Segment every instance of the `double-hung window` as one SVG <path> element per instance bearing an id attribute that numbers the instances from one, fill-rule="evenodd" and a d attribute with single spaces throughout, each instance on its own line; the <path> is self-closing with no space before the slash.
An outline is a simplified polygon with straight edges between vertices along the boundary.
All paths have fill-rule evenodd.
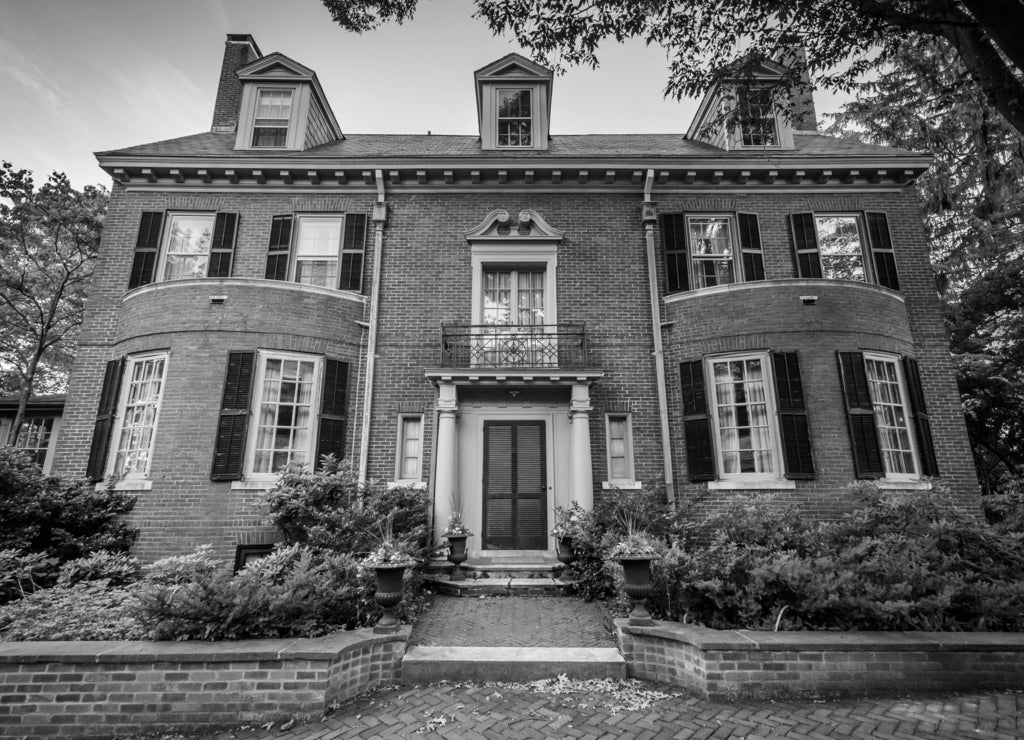
<path id="1" fill-rule="evenodd" d="M 754 213 L 731 214 L 664 214 L 661 219 L 664 250 L 667 293 L 672 293 L 728 285 L 738 282 L 764 280 L 765 274 L 758 218 Z"/>
<path id="2" fill-rule="evenodd" d="M 160 277 L 162 281 L 203 277 L 207 275 L 215 218 L 215 214 L 181 214 L 174 213 L 169 214 L 163 248 L 162 266 Z"/>
<path id="3" fill-rule="evenodd" d="M 282 147 L 286 146 L 292 109 L 293 91 L 289 89 L 266 89 L 260 88 L 257 93 L 252 142 L 252 147 Z"/>
<path id="4" fill-rule="evenodd" d="M 497 141 L 499 147 L 531 147 L 533 143 L 532 91 L 528 89 L 497 89 Z"/>
<path id="5" fill-rule="evenodd" d="M 359 292 L 362 288 L 363 267 L 367 222 L 365 214 L 300 214 L 275 216 L 272 220 L 265 277 L 269 279 L 296 282 L 308 285 Z"/>
<path id="6" fill-rule="evenodd" d="M 148 211 L 142 213 L 128 287 L 132 289 L 154 282 L 210 277 L 215 278 L 230 277 L 239 218 L 236 212 L 178 212 Z"/>
<path id="7" fill-rule="evenodd" d="M 766 354 L 708 359 L 708 372 L 712 385 L 709 397 L 712 403 L 718 468 L 722 479 L 731 479 L 750 476 L 773 478 L 778 476 L 779 455 L 772 400 L 769 392 L 770 373 Z"/>
<path id="8" fill-rule="evenodd" d="M 686 222 L 694 289 L 736 283 L 736 259 L 732 223 L 728 217 L 720 216 L 688 216 Z"/>
<path id="9" fill-rule="evenodd" d="M 896 268 L 895 254 L 886 214 L 874 212 L 859 213 L 794 213 L 790 218 L 798 277 L 875 283 L 899 291 L 899 281 Z"/>
<path id="10" fill-rule="evenodd" d="M 421 481 L 423 441 L 423 415 L 403 415 L 399 417 L 399 430 L 396 466 L 396 481 L 403 483 L 417 483 Z"/>
<path id="11" fill-rule="evenodd" d="M 297 218 L 298 224 L 294 270 L 294 282 L 325 287 L 336 287 L 341 246 L 342 216 L 301 216 Z"/>
<path id="12" fill-rule="evenodd" d="M 610 413 L 606 415 L 608 484 L 612 486 L 624 486 L 631 487 L 635 482 L 633 446 L 631 423 L 631 416 L 627 413 Z"/>
<path id="13" fill-rule="evenodd" d="M 34 462 L 46 471 L 47 455 L 51 442 L 56 416 L 27 416 L 23 421 L 13 446 L 31 455 Z M 0 423 L 0 443 L 6 442 L 12 421 L 5 423 Z"/>
<path id="14" fill-rule="evenodd" d="M 779 145 L 779 139 L 775 111 L 772 99 L 772 91 L 768 88 L 756 87 L 754 88 L 741 88 L 738 92 L 739 121 L 742 145 L 752 147 L 775 147 Z"/>
<path id="15" fill-rule="evenodd" d="M 251 456 L 247 469 L 255 476 L 274 474 L 290 463 L 309 465 L 313 462 L 316 413 L 319 397 L 319 387 L 322 359 L 318 357 L 271 352 L 260 353 L 256 384 L 253 431 L 250 446 Z"/>

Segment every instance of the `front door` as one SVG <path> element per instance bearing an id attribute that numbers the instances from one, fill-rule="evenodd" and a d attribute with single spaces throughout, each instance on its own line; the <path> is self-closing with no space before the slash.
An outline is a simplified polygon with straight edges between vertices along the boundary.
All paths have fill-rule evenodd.
<path id="1" fill-rule="evenodd" d="M 483 549 L 505 549 L 522 550 L 547 549 L 545 423 L 541 421 L 514 421 L 494 420 L 484 422 L 483 510 L 484 524 Z"/>

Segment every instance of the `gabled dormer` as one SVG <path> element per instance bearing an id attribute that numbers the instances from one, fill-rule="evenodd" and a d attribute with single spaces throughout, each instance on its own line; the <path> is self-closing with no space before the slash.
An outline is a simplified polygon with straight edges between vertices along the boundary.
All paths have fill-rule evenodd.
<path id="1" fill-rule="evenodd" d="M 715 85 L 703 99 L 687 133 L 687 138 L 709 144 L 727 150 L 794 150 L 793 130 L 808 129 L 815 132 L 816 126 L 813 100 L 805 70 L 801 75 L 803 81 L 790 102 L 777 97 L 782 94 L 776 86 L 791 70 L 777 61 L 759 60 L 746 73 L 743 85 L 737 80 L 727 80 Z M 802 60 L 802 50 L 794 50 L 793 54 Z M 788 108 L 791 112 L 788 117 L 780 112 Z"/>
<path id="2" fill-rule="evenodd" d="M 551 70 L 515 53 L 512 53 L 474 72 L 481 144 L 484 150 L 547 150 L 548 144 L 553 74 Z"/>
<path id="3" fill-rule="evenodd" d="M 260 58 L 238 69 L 237 76 L 242 88 L 235 145 L 235 150 L 304 150 L 344 138 L 341 130 L 314 71 L 282 54 L 276 52 Z"/>

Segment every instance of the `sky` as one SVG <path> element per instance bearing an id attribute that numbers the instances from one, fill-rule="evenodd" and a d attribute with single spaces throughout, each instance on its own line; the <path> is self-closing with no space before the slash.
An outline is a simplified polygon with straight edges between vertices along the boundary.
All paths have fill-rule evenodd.
<path id="1" fill-rule="evenodd" d="M 0 0 L 0 100 L 5 101 L 0 119 L 0 158 L 32 172 L 40 183 L 54 170 L 66 172 L 75 188 L 97 183 L 110 184 L 91 153 L 209 131 L 226 34 L 251 33 L 264 54 L 278 51 L 316 71 L 344 133 L 404 133 L 477 134 L 473 71 L 519 48 L 511 39 L 493 37 L 482 20 L 473 18 L 471 0 L 422 0 L 414 19 L 402 25 L 389 24 L 360 36 L 338 28 L 319 0 Z M 699 101 L 664 99 L 667 65 L 664 50 L 637 41 L 621 45 L 609 42 L 599 50 L 600 68 L 576 67 L 554 80 L 551 134 L 620 133 L 684 133 Z"/>

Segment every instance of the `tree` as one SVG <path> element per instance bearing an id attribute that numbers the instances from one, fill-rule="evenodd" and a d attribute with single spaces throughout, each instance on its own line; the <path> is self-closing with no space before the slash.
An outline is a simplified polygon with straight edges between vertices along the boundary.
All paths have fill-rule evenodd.
<path id="1" fill-rule="evenodd" d="M 108 199 L 108 192 L 102 187 L 88 186 L 81 192 L 73 189 L 64 173 L 54 173 L 37 189 L 28 170 L 16 170 L 10 162 L 4 162 L 0 171 L 0 367 L 17 388 L 19 406 L 7 443 L 15 444 L 29 398 L 41 388 L 47 391 L 59 390 L 65 382 L 82 316 L 86 291 L 91 277 Z"/>
<path id="2" fill-rule="evenodd" d="M 475 0 L 478 13 L 494 33 L 510 33 L 525 50 L 548 62 L 598 64 L 597 49 L 602 40 L 635 38 L 664 47 L 669 57 L 669 77 L 665 93 L 676 97 L 704 95 L 716 82 L 748 77 L 761 59 L 783 59 L 797 38 L 807 51 L 806 68 L 818 88 L 848 90 L 866 72 L 885 68 L 904 44 L 920 36 L 943 39 L 984 93 L 988 103 L 1019 131 L 1024 132 L 1024 34 L 1024 0 L 716 0 Z M 400 23 L 412 16 L 419 0 L 322 0 L 337 24 L 360 33 L 391 19 Z M 803 62 L 797 62 L 779 85 L 791 91 L 802 87 Z"/>
<path id="3" fill-rule="evenodd" d="M 855 101 L 845 106 L 828 133 L 850 135 L 872 142 L 932 154 L 934 164 L 917 182 L 925 214 L 933 264 L 942 297 L 970 435 L 979 474 L 987 489 L 996 488 L 1007 477 L 1024 477 L 1024 137 L 988 104 L 986 96 L 943 40 L 920 36 L 914 43 L 905 44 L 892 59 L 890 69 L 860 91 Z"/>

